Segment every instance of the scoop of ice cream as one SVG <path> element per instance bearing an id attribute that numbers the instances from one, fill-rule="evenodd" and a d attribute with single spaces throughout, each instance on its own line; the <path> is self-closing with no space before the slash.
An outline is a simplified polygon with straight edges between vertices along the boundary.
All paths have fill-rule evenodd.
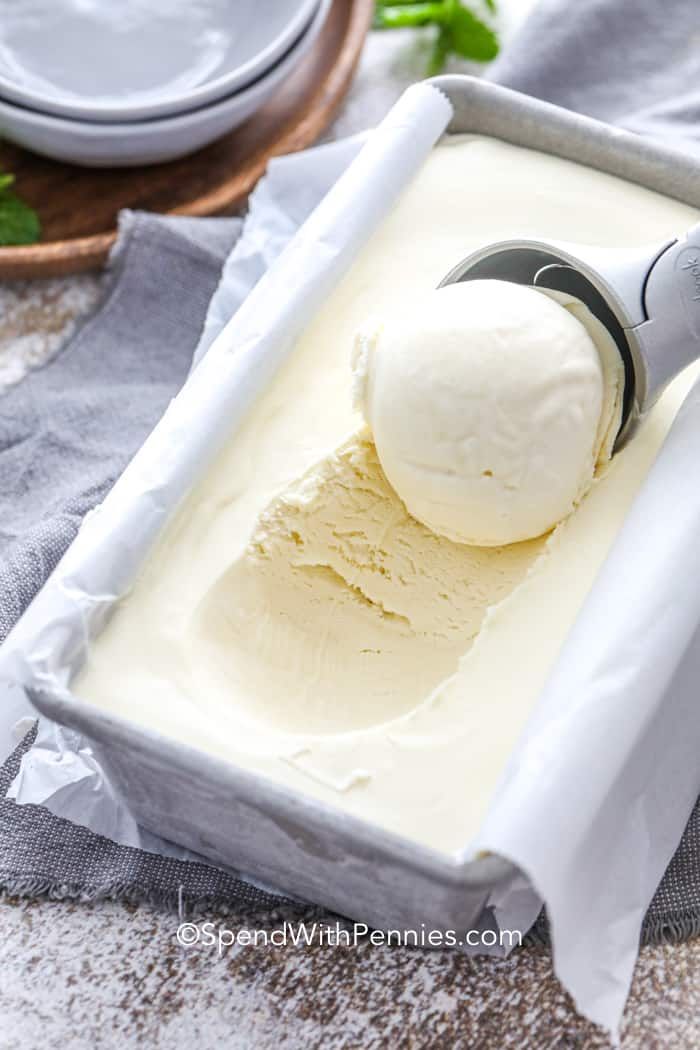
<path id="1" fill-rule="evenodd" d="M 500 546 L 534 538 L 549 531 L 572 511 L 591 485 L 598 465 L 610 456 L 620 419 L 623 372 L 619 353 L 605 327 L 576 298 L 500 281 L 485 280 L 452 284 L 431 292 L 398 315 L 357 336 L 352 358 L 356 403 L 371 429 L 383 471 L 411 514 L 433 531 L 457 542 L 483 546 Z"/>

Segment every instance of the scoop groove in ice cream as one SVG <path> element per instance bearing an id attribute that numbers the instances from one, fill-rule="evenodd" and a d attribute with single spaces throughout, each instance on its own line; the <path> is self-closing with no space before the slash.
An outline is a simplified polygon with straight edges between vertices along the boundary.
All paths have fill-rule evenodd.
<path id="1" fill-rule="evenodd" d="M 590 488 L 599 462 L 609 457 L 620 420 L 622 362 L 611 336 L 578 299 L 502 281 L 480 279 L 431 290 L 356 339 L 353 357 L 356 402 L 370 425 L 384 472 L 411 513 L 433 531 L 456 542 L 485 546 L 515 543 L 544 534 L 569 515 Z"/>
<path id="2" fill-rule="evenodd" d="M 505 598 L 523 578 L 542 547 L 542 540 L 490 549 L 457 544 L 436 535 L 410 515 L 386 479 L 369 436 L 359 432 L 289 486 L 262 512 L 244 554 L 220 576 L 196 612 L 187 649 L 193 674 L 202 684 L 235 691 L 251 700 L 247 715 L 255 722 L 282 726 L 289 731 L 338 732 L 376 725 L 413 709 L 430 691 L 456 670 L 460 657 L 478 633 L 489 607 Z"/>

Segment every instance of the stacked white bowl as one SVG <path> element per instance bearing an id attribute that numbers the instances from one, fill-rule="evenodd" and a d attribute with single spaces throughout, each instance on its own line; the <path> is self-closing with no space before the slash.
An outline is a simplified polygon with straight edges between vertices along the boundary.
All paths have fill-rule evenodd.
<path id="1" fill-rule="evenodd" d="M 205 146 L 247 120 L 284 83 L 307 54 L 321 29 L 332 0 L 33 0 L 0 0 L 0 136 L 41 154 L 72 163 L 96 167 L 151 164 L 171 160 Z"/>

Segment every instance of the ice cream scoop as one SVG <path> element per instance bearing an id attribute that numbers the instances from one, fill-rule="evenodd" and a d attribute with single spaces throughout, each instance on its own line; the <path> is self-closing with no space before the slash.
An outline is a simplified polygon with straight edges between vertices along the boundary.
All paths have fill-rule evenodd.
<path id="1" fill-rule="evenodd" d="M 477 279 L 496 279 L 545 288 L 556 289 L 576 296 L 607 329 L 614 341 L 625 368 L 625 385 L 621 423 L 615 449 L 621 448 L 669 382 L 700 355 L 700 225 L 696 225 L 682 237 L 628 256 L 617 256 L 586 246 L 531 240 L 510 240 L 491 244 L 469 255 L 446 275 L 440 286 Z"/>
<path id="2" fill-rule="evenodd" d="M 549 531 L 572 511 L 591 486 L 599 464 L 610 457 L 620 421 L 623 372 L 619 354 L 607 330 L 580 301 L 567 294 L 496 280 L 480 280 L 452 284 L 429 292 L 357 337 L 353 357 L 356 402 L 371 430 L 384 473 L 412 515 L 432 531 L 453 541 L 478 546 L 502 546 L 534 538 Z"/>

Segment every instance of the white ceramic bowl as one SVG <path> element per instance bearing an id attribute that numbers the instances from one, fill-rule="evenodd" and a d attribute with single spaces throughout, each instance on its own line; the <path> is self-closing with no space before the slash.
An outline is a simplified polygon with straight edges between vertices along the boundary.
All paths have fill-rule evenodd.
<path id="1" fill-rule="evenodd" d="M 74 120 L 45 114 L 6 102 L 0 102 L 0 136 L 37 153 L 70 163 L 91 167 L 125 167 L 159 163 L 177 158 L 201 148 L 235 128 L 258 110 L 292 73 L 308 52 L 319 34 L 333 0 L 321 0 L 308 28 L 296 44 L 269 72 L 249 86 L 224 99 L 184 114 L 163 119 L 124 123 L 104 123 Z"/>
<path id="2" fill-rule="evenodd" d="M 0 0 L 0 98 L 35 110 L 73 119 L 125 123 L 180 114 L 232 95 L 268 72 L 299 40 L 311 22 L 320 0 L 118 0 Z"/>

